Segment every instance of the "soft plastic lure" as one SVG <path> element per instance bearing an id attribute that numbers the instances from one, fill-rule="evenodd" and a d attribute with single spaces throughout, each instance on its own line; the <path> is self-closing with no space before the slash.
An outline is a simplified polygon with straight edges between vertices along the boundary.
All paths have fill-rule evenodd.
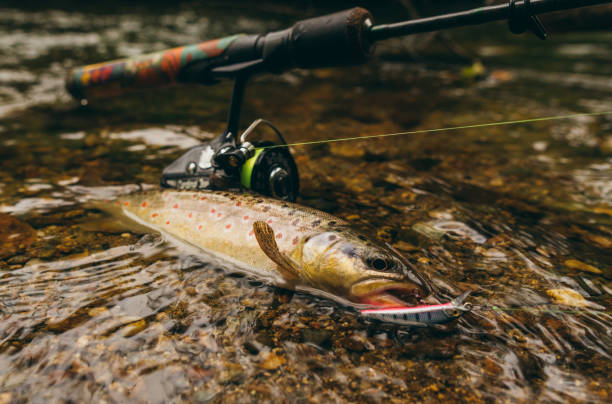
<path id="1" fill-rule="evenodd" d="M 361 314 L 370 317 L 378 319 L 382 321 L 392 322 L 400 324 L 425 326 L 445 323 L 453 320 L 459 317 L 464 313 L 471 310 L 472 304 L 463 302 L 472 291 L 467 291 L 447 303 L 434 305 L 427 305 L 407 307 L 395 307 L 389 308 L 367 309 L 361 310 Z"/>

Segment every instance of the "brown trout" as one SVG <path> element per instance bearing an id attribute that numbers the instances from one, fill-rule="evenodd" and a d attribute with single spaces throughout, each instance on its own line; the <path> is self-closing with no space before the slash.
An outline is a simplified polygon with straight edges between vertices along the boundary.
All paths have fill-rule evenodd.
<path id="1" fill-rule="evenodd" d="M 374 242 L 352 230 L 347 222 L 326 213 L 302 206 L 256 195 L 221 192 L 159 190 L 128 195 L 115 202 L 126 216 L 140 224 L 183 242 L 191 244 L 207 253 L 234 264 L 240 269 L 254 274 L 282 287 L 307 291 L 348 302 L 381 306 L 399 306 L 414 305 L 431 291 L 427 283 L 400 255 L 389 247 Z"/>

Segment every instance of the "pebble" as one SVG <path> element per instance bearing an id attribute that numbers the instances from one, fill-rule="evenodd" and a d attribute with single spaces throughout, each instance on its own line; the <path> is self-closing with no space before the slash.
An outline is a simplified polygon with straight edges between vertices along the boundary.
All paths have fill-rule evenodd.
<path id="1" fill-rule="evenodd" d="M 307 328 L 301 330 L 301 335 L 303 342 L 312 343 L 319 346 L 325 346 L 329 344 L 332 335 L 330 331 L 322 329 L 313 329 Z"/>
<path id="2" fill-rule="evenodd" d="M 18 255 L 9 259 L 7 262 L 9 265 L 13 265 L 20 264 L 18 265 L 24 264 L 30 259 L 28 256 L 22 255 Z"/>
<path id="3" fill-rule="evenodd" d="M 357 334 L 353 334 L 353 335 L 347 338 L 342 339 L 340 342 L 343 347 L 350 351 L 357 352 L 371 351 L 375 349 L 374 345 L 370 341 L 369 342 L 365 336 Z"/>
<path id="4" fill-rule="evenodd" d="M 612 207 L 609 207 L 602 206 L 598 207 L 595 207 L 593 210 L 594 213 L 601 214 L 605 214 L 609 216 L 612 216 Z"/>
<path id="5" fill-rule="evenodd" d="M 581 271 L 588 272 L 596 274 L 602 274 L 601 270 L 595 267 L 590 265 L 574 259 L 570 259 L 565 261 L 565 265 L 569 268 Z"/>
<path id="6" fill-rule="evenodd" d="M 30 225 L 12 216 L 6 214 L 0 213 L 0 258 L 8 257 L 13 255 L 31 244 L 36 239 L 36 232 Z"/>
<path id="7" fill-rule="evenodd" d="M 257 355 L 260 351 L 260 347 L 259 347 L 257 342 L 256 341 L 252 341 L 248 340 L 243 345 L 244 347 L 249 353 L 253 355 Z"/>
<path id="8" fill-rule="evenodd" d="M 207 391 L 198 391 L 194 396 L 194 401 L 198 404 L 206 404 L 211 402 L 216 398 L 218 394 L 217 392 Z"/>
<path id="9" fill-rule="evenodd" d="M 485 263 L 480 266 L 480 267 L 487 273 L 492 276 L 500 276 L 504 273 L 504 269 L 498 265 L 496 265 L 493 263 Z"/>
<path id="10" fill-rule="evenodd" d="M 498 178 L 494 178 L 489 181 L 489 185 L 496 187 L 500 187 L 504 185 L 504 182 L 502 178 L 496 177 Z"/>
<path id="11" fill-rule="evenodd" d="M 11 402 L 12 398 L 12 393 L 8 392 L 4 392 L 6 393 L 0 393 L 0 404 L 8 404 Z"/>
<path id="12" fill-rule="evenodd" d="M 589 240 L 593 242 L 599 246 L 607 249 L 612 248 L 612 239 L 600 235 L 588 234 L 587 236 Z"/>
<path id="13" fill-rule="evenodd" d="M 122 334 L 126 337 L 130 337 L 140 332 L 146 328 L 146 321 L 144 319 L 131 323 L 124 327 L 124 334 Z"/>
<path id="14" fill-rule="evenodd" d="M 92 338 L 88 335 L 82 335 L 77 339 L 76 346 L 80 348 L 82 348 L 86 346 L 90 343 L 91 339 Z"/>
<path id="15" fill-rule="evenodd" d="M 258 366 L 260 367 L 267 370 L 272 370 L 276 369 L 286 363 L 286 360 L 284 356 L 281 356 L 274 353 L 269 353 L 266 357 L 265 361 Z"/>
<path id="16" fill-rule="evenodd" d="M 584 297 L 574 290 L 565 288 L 559 289 L 550 289 L 545 292 L 553 299 L 555 303 L 568 306 L 577 307 L 588 307 L 589 303 Z"/>
<path id="17" fill-rule="evenodd" d="M 410 243 L 400 240 L 395 243 L 392 245 L 396 248 L 400 250 L 407 251 L 414 251 L 418 250 L 418 247 Z"/>
<path id="18" fill-rule="evenodd" d="M 435 228 L 427 223 L 421 222 L 412 226 L 412 230 L 429 238 L 435 241 L 440 241 L 446 232 Z"/>
<path id="19" fill-rule="evenodd" d="M 241 365 L 235 363 L 227 362 L 223 364 L 223 370 L 218 373 L 218 379 L 219 383 L 223 384 L 234 383 L 240 382 L 244 377 L 244 371 Z"/>
<path id="20" fill-rule="evenodd" d="M 423 341 L 407 346 L 405 353 L 412 357 L 418 357 L 431 360 L 442 360 L 452 358 L 455 354 L 457 350 L 456 341 L 451 340 L 435 344 L 430 341 Z"/>
<path id="21" fill-rule="evenodd" d="M 600 150 L 605 154 L 611 154 L 612 156 L 612 136 L 609 136 L 602 141 L 599 146 Z"/>
<path id="22" fill-rule="evenodd" d="M 104 314 L 108 312 L 108 309 L 105 307 L 95 307 L 88 310 L 88 315 L 91 317 L 93 317 Z"/>

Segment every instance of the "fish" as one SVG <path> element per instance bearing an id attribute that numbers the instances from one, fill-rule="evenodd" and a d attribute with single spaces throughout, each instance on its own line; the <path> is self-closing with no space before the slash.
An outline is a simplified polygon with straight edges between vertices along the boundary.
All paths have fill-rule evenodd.
<path id="1" fill-rule="evenodd" d="M 232 264 L 238 269 L 281 287 L 324 296 L 346 304 L 385 307 L 416 304 L 432 292 L 428 280 L 391 246 L 372 240 L 355 230 L 348 222 L 327 213 L 300 205 L 253 194 L 215 191 L 153 190 L 125 195 L 111 203 L 121 214 L 140 225 L 158 232 L 167 237 L 194 246 L 202 252 Z"/>
<path id="2" fill-rule="evenodd" d="M 451 301 L 443 304 L 426 305 L 407 307 L 375 308 L 361 310 L 361 314 L 367 317 L 372 317 L 382 321 L 398 323 L 404 325 L 426 326 L 430 325 L 447 323 L 458 318 L 463 314 L 471 310 L 472 306 L 470 303 L 463 303 L 472 291 L 466 291 Z"/>

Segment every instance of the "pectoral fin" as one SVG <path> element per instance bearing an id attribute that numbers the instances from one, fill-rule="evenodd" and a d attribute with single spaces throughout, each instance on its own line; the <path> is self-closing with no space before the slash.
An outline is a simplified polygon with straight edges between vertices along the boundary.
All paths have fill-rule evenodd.
<path id="1" fill-rule="evenodd" d="M 294 260 L 281 252 L 278 247 L 273 229 L 266 223 L 262 221 L 256 221 L 253 225 L 254 234 L 261 249 L 271 260 L 277 264 L 284 278 L 289 281 L 299 279 L 299 266 Z"/>

